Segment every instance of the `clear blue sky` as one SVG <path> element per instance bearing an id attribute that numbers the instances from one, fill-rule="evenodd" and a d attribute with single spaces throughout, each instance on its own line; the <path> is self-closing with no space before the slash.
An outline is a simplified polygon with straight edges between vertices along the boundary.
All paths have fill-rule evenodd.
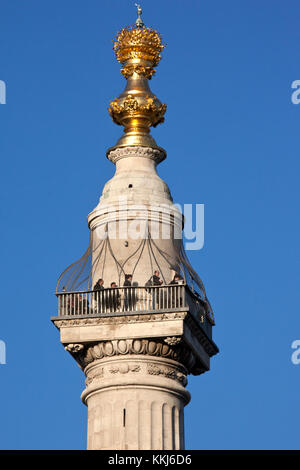
<path id="1" fill-rule="evenodd" d="M 205 203 L 205 246 L 200 252 L 189 252 L 192 263 L 204 281 L 216 316 L 215 338 L 221 353 L 212 360 L 212 370 L 205 375 L 188 379 L 193 401 L 186 408 L 186 447 L 190 449 L 299 449 L 300 367 L 291 363 L 291 342 L 300 338 L 299 303 L 299 144 L 300 106 L 291 103 L 291 83 L 299 78 L 300 6 L 297 0 L 219 0 L 213 1 L 143 0 L 144 22 L 160 31 L 167 45 L 151 88 L 168 107 L 165 123 L 153 131 L 156 142 L 167 150 L 169 158 L 158 167 L 160 174 L 170 186 L 175 203 Z M 7 344 L 7 365 L 0 365 L 0 445 L 2 449 L 80 449 L 86 446 L 86 409 L 79 399 L 84 386 L 84 375 L 60 344 L 58 332 L 49 321 L 58 309 L 54 293 L 57 277 L 66 266 L 81 256 L 88 244 L 87 214 L 95 207 L 105 182 L 113 175 L 114 167 L 105 157 L 105 152 L 120 136 L 121 128 L 113 124 L 106 109 L 110 100 L 119 95 L 125 85 L 112 51 L 112 41 L 117 31 L 135 20 L 134 1 L 120 0 L 2 0 L 0 7 L 0 78 L 7 84 L 7 105 L 0 105 L 1 202 L 1 309 L 0 338 Z"/>

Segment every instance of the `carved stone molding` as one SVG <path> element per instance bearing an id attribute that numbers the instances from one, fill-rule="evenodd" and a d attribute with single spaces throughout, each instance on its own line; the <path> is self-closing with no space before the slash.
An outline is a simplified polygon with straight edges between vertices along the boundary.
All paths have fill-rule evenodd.
<path id="1" fill-rule="evenodd" d="M 109 324 L 113 325 L 118 324 L 134 323 L 139 322 L 171 320 L 182 319 L 186 318 L 187 312 L 174 312 L 176 313 L 150 314 L 113 316 L 109 317 L 109 316 L 103 317 L 105 316 L 90 318 L 92 317 L 87 318 L 60 320 L 54 320 L 54 324 L 59 328 L 63 327 L 80 326 L 105 325 Z"/>
<path id="2" fill-rule="evenodd" d="M 165 343 L 163 339 L 123 339 L 125 340 L 102 341 L 95 344 L 87 344 L 83 350 L 73 352 L 74 357 L 83 369 L 88 365 L 97 360 L 116 356 L 135 355 L 145 355 L 171 359 L 183 364 L 189 370 L 193 367 L 196 361 L 194 356 L 190 349 L 183 344 L 171 345 Z"/>
<path id="3" fill-rule="evenodd" d="M 155 148 L 147 147 L 136 146 L 134 147 L 120 147 L 110 151 L 108 155 L 108 159 L 114 163 L 123 158 L 133 157 L 146 158 L 151 159 L 158 163 L 164 160 L 166 156 L 164 151 Z"/>
<path id="4" fill-rule="evenodd" d="M 180 337 L 168 337 L 164 339 L 164 342 L 169 345 L 172 346 L 179 344 L 182 340 L 182 338 Z"/>
<path id="5" fill-rule="evenodd" d="M 104 374 L 104 368 L 102 367 L 103 368 L 98 368 L 96 372 L 94 373 L 90 373 L 85 382 L 86 386 L 90 385 L 95 379 L 99 379 L 103 378 Z"/>
<path id="6" fill-rule="evenodd" d="M 173 368 L 164 366 L 158 366 L 154 364 L 149 364 L 147 368 L 147 370 L 148 374 L 153 375 L 161 375 L 167 378 L 170 378 L 178 381 L 184 386 L 188 385 L 187 384 L 187 380 L 186 375 Z"/>
<path id="7" fill-rule="evenodd" d="M 69 344 L 65 346 L 65 350 L 66 350 L 71 353 L 77 353 L 85 348 L 84 347 L 82 344 Z"/>
<path id="8" fill-rule="evenodd" d="M 119 374 L 124 375 L 130 373 L 139 373 L 143 376 L 148 374 L 154 376 L 160 376 L 177 381 L 185 387 L 187 384 L 186 369 L 183 367 L 177 366 L 173 364 L 161 364 L 159 361 L 157 365 L 153 362 L 143 361 L 139 363 L 133 362 L 122 361 L 120 362 L 106 363 L 101 367 L 97 367 L 87 372 L 86 386 L 90 385 L 95 380 L 108 379 Z"/>
<path id="9" fill-rule="evenodd" d="M 125 374 L 129 372 L 138 372 L 142 369 L 141 368 L 139 364 L 131 364 L 126 363 L 118 365 L 113 365 L 109 368 L 109 372 L 112 374 L 118 374 L 116 373 Z"/>

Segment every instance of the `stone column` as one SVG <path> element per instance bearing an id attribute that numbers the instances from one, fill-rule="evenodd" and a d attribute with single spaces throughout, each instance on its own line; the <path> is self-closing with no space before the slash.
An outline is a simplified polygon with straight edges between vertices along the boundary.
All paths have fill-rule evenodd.
<path id="1" fill-rule="evenodd" d="M 86 377 L 86 388 L 82 395 L 82 400 L 88 407 L 88 437 L 87 448 L 91 450 L 99 449 L 134 450 L 177 450 L 184 449 L 184 406 L 190 401 L 190 393 L 183 387 L 187 384 L 186 376 L 187 372 L 184 366 L 171 359 L 138 354 L 123 354 L 126 349 L 136 350 L 140 347 L 156 349 L 167 346 L 157 342 L 145 341 L 133 341 L 120 340 L 112 346 L 122 353 L 112 357 L 107 356 L 102 359 L 91 362 L 85 369 Z M 112 343 L 100 344 L 93 346 L 94 352 L 111 348 Z"/>
<path id="2" fill-rule="evenodd" d="M 86 375 L 86 387 L 81 396 L 82 400 L 88 407 L 88 436 L 87 449 L 102 450 L 184 450 L 184 407 L 190 400 L 190 393 L 186 390 L 187 374 L 199 375 L 210 369 L 210 358 L 218 351 L 216 346 L 204 331 L 198 315 L 185 306 L 180 311 L 156 313 L 92 315 L 88 317 L 53 319 L 55 325 L 59 328 L 61 341 L 65 348 L 74 358 Z"/>

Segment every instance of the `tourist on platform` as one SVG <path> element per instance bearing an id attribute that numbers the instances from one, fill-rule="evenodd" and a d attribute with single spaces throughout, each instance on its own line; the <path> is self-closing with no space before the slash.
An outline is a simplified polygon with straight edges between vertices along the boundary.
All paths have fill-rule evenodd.
<path id="1" fill-rule="evenodd" d="M 95 291 L 96 290 L 100 290 L 104 289 L 104 280 L 101 278 L 100 277 L 94 286 L 93 290 Z"/>
<path id="2" fill-rule="evenodd" d="M 130 274 L 125 274 L 125 280 L 123 286 L 125 288 L 124 291 L 124 307 L 126 311 L 130 311 L 133 309 L 134 299 L 134 293 L 132 287 L 131 289 L 132 283 L 132 275 Z"/>
<path id="3" fill-rule="evenodd" d="M 109 305 L 110 311 L 115 312 L 119 310 L 120 302 L 120 295 L 117 284 L 114 282 L 112 282 L 110 286 L 111 286 L 111 288 L 109 294 Z"/>
<path id="4" fill-rule="evenodd" d="M 93 290 L 95 291 L 94 296 L 95 309 L 95 313 L 103 313 L 104 311 L 105 304 L 104 303 L 104 280 L 100 277 L 94 286 Z"/>

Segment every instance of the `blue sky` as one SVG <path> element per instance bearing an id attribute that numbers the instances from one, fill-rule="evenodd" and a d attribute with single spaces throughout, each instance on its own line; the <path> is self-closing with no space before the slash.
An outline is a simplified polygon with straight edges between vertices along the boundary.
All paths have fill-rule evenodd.
<path id="1" fill-rule="evenodd" d="M 165 123 L 152 131 L 157 143 L 167 150 L 168 158 L 157 170 L 170 187 L 175 203 L 205 203 L 205 244 L 203 250 L 188 253 L 193 265 L 204 281 L 216 318 L 214 338 L 220 348 L 220 354 L 212 360 L 211 372 L 188 380 L 193 399 L 186 409 L 186 448 L 194 449 L 299 449 L 300 367 L 291 363 L 291 343 L 300 337 L 299 304 L 299 144 L 300 106 L 291 103 L 291 83 L 299 78 L 300 4 L 295 0 L 232 0 L 222 1 L 143 0 L 144 23 L 159 29 L 167 46 L 150 88 L 168 107 Z M 123 0 L 25 0 L 2 0 L 0 7 L 0 79 L 7 84 L 7 105 L 0 105 L 1 202 L 1 305 L 0 337 L 7 345 L 7 365 L 0 365 L 0 448 L 5 449 L 83 449 L 86 445 L 86 407 L 79 401 L 85 377 L 60 344 L 58 333 L 50 321 L 57 308 L 54 292 L 57 278 L 64 268 L 82 255 L 88 244 L 87 214 L 95 207 L 105 182 L 113 175 L 114 167 L 105 157 L 105 152 L 120 136 L 121 128 L 113 124 L 106 110 L 110 100 L 118 96 L 125 86 L 112 50 L 112 41 L 117 31 L 135 20 L 134 2 Z"/>

